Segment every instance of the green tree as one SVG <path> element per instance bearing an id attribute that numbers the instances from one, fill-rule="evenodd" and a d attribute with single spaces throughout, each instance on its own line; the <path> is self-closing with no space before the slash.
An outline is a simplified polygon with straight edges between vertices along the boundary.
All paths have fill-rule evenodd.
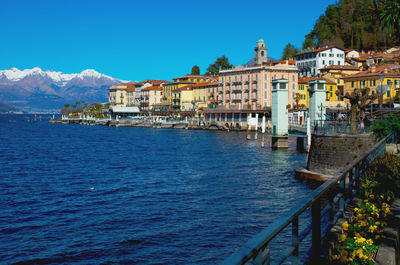
<path id="1" fill-rule="evenodd" d="M 195 65 L 192 67 L 192 69 L 191 74 L 194 75 L 200 75 L 200 70 L 199 66 Z"/>
<path id="2" fill-rule="evenodd" d="M 213 75 L 219 73 L 220 70 L 230 69 L 234 66 L 229 62 L 229 59 L 225 56 L 221 56 L 223 57 L 218 57 L 214 63 L 209 65 L 208 69 L 207 67 L 207 71 L 206 75 Z"/>
<path id="3" fill-rule="evenodd" d="M 297 53 L 298 53 L 298 49 L 293 45 L 289 43 L 285 46 L 285 47 L 283 51 L 282 58 L 282 59 L 286 60 L 290 58 L 294 58 Z"/>
<path id="4" fill-rule="evenodd" d="M 70 104 L 64 104 L 64 108 L 69 108 L 70 106 Z"/>
<path id="5" fill-rule="evenodd" d="M 380 18 L 382 22 L 382 27 L 386 27 L 389 31 L 390 34 L 395 33 L 399 38 L 400 28 L 400 4 L 399 0 L 384 0 L 382 6 L 382 10 L 380 14 Z"/>

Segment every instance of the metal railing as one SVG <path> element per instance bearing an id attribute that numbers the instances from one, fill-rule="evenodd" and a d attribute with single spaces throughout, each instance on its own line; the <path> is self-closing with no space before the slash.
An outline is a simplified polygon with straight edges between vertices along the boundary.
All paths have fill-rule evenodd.
<path id="1" fill-rule="evenodd" d="M 351 125 L 350 121 L 332 120 L 316 120 L 315 119 L 313 128 L 314 128 L 313 132 L 315 133 L 322 134 L 348 134 L 352 133 L 351 129 Z M 355 132 L 359 134 L 361 133 L 365 133 L 369 132 L 369 128 L 370 124 L 366 124 L 363 122 L 357 121 L 355 124 Z"/>
<path id="2" fill-rule="evenodd" d="M 283 264 L 290 256 L 292 264 L 298 264 L 300 259 L 299 254 L 300 247 L 305 247 L 300 245 L 311 232 L 311 240 L 309 249 L 311 256 L 305 257 L 311 259 L 316 265 L 320 259 L 322 251 L 321 246 L 323 238 L 338 218 L 345 216 L 345 207 L 358 192 L 360 185 L 360 177 L 364 174 L 368 167 L 377 157 L 385 151 L 386 143 L 395 140 L 394 135 L 391 134 L 380 141 L 363 154 L 353 161 L 341 171 L 332 178 L 313 191 L 287 212 L 281 216 L 274 222 L 251 239 L 230 256 L 222 262 L 223 265 L 249 264 Z M 271 247 L 277 247 L 271 244 L 271 241 L 281 234 L 285 228 L 289 228 L 291 224 L 291 244 L 285 251 L 280 251 L 278 257 L 271 257 Z M 299 216 L 311 209 L 311 223 L 302 231 L 299 230 Z M 322 219 L 330 221 L 324 223 Z"/>

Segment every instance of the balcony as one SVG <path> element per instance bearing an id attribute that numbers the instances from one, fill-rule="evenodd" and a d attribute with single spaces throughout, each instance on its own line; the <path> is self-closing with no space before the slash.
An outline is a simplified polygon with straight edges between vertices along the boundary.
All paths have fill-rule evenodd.
<path id="1" fill-rule="evenodd" d="M 245 89 L 244 92 L 247 93 L 249 92 L 249 89 Z"/>
<path id="2" fill-rule="evenodd" d="M 218 104 L 222 104 L 223 102 L 223 100 L 218 100 Z"/>
<path id="3" fill-rule="evenodd" d="M 242 90 L 239 88 L 235 88 L 231 90 L 233 91 L 231 92 L 236 93 L 240 93 Z"/>
<path id="4" fill-rule="evenodd" d="M 241 102 L 243 100 L 239 99 L 233 99 L 232 102 Z"/>
<path id="5" fill-rule="evenodd" d="M 249 81 L 244 81 L 244 84 L 247 85 L 249 84 Z"/>
<path id="6" fill-rule="evenodd" d="M 252 102 L 257 102 L 257 100 L 258 99 L 254 98 L 253 97 Z"/>
<path id="7" fill-rule="evenodd" d="M 247 98 L 243 101 L 248 102 L 249 102 L 249 99 Z"/>
<path id="8" fill-rule="evenodd" d="M 236 81 L 231 84 L 237 85 L 238 84 L 242 84 L 242 81 Z"/>
<path id="9" fill-rule="evenodd" d="M 230 85 L 230 82 L 226 82 L 225 85 L 228 86 Z"/>
<path id="10" fill-rule="evenodd" d="M 225 92 L 226 94 L 230 94 L 230 90 L 226 90 Z"/>
<path id="11" fill-rule="evenodd" d="M 253 84 L 257 84 L 257 80 L 253 80 L 252 83 Z"/>
<path id="12" fill-rule="evenodd" d="M 256 89 L 252 89 L 253 94 L 254 93 L 257 93 L 257 89 L 255 88 Z"/>
<path id="13" fill-rule="evenodd" d="M 231 101 L 228 99 L 226 99 L 225 102 L 228 103 Z"/>
<path id="14" fill-rule="evenodd" d="M 221 90 L 217 92 L 220 94 L 223 94 L 223 91 Z"/>

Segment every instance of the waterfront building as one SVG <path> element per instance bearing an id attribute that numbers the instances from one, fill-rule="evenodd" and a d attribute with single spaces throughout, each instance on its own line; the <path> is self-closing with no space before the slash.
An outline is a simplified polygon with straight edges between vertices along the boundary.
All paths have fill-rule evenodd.
<path id="1" fill-rule="evenodd" d="M 390 87 L 383 96 L 383 102 L 391 102 L 400 91 L 400 76 L 399 65 L 384 65 L 378 66 L 372 65 L 370 69 L 366 71 L 359 72 L 359 73 L 342 77 L 344 81 L 344 85 L 345 93 L 351 93 L 354 89 L 359 88 L 370 88 L 370 94 L 375 94 L 378 92 L 376 90 L 379 85 L 390 85 Z"/>
<path id="2" fill-rule="evenodd" d="M 143 110 L 149 111 L 153 110 L 154 105 L 162 103 L 162 99 L 163 89 L 162 84 L 159 86 L 151 86 L 143 88 L 142 87 L 142 91 L 141 110 Z"/>
<path id="3" fill-rule="evenodd" d="M 218 75 L 219 79 L 218 98 L 218 107 L 229 109 L 236 109 L 243 110 L 250 109 L 255 110 L 266 109 L 267 107 L 271 107 L 272 80 L 277 79 L 288 79 L 289 99 L 289 103 L 293 108 L 295 95 L 298 83 L 298 71 L 296 66 L 289 61 L 285 61 L 274 65 L 258 65 L 246 67 L 242 66 L 238 66 L 232 69 L 220 71 Z"/>
<path id="4" fill-rule="evenodd" d="M 173 109 L 179 111 L 191 111 L 195 110 L 195 104 L 193 96 L 193 85 L 187 85 L 178 88 L 172 91 L 173 103 Z"/>
<path id="5" fill-rule="evenodd" d="M 163 110 L 170 110 L 177 109 L 178 107 L 176 98 L 174 98 L 174 95 L 177 96 L 172 91 L 177 90 L 179 96 L 180 91 L 176 89 L 179 89 L 186 86 L 190 86 L 195 84 L 198 83 L 215 81 L 216 79 L 214 77 L 198 75 L 186 75 L 181 77 L 173 78 L 173 82 L 170 82 L 163 85 L 163 101 L 158 107 Z M 173 102 L 173 99 L 175 99 L 175 102 Z"/>
<path id="6" fill-rule="evenodd" d="M 218 105 L 217 99 L 218 93 L 218 88 L 219 82 L 215 81 L 213 82 L 207 82 L 196 84 L 192 86 L 193 90 L 193 97 L 195 104 L 195 109 L 214 108 Z"/>
<path id="7" fill-rule="evenodd" d="M 135 101 L 135 84 L 131 83 L 125 83 L 118 85 L 114 85 L 109 88 L 109 103 L 113 106 L 133 106 Z"/>
<path id="8" fill-rule="evenodd" d="M 298 98 L 298 103 L 297 103 L 299 108 L 308 108 L 309 106 L 309 81 L 313 78 L 307 77 L 299 77 L 298 82 L 298 89 L 296 93 Z"/>
<path id="9" fill-rule="evenodd" d="M 315 49 L 308 49 L 304 50 L 296 55 L 296 64 L 299 70 L 299 75 L 303 77 L 317 77 L 320 73 L 320 69 L 327 65 L 345 65 L 345 54 L 344 50 L 338 47 L 333 46 L 331 47 L 327 47 Z"/>
<path id="10" fill-rule="evenodd" d="M 336 90 L 338 90 L 338 95 L 335 101 L 340 101 L 340 105 L 344 104 L 343 95 L 344 97 L 344 82 L 341 78 L 348 75 L 356 74 L 360 72 L 360 68 L 356 66 L 350 65 L 329 65 L 331 66 L 326 66 L 321 69 L 320 68 L 321 77 L 325 78 L 327 81 L 327 86 L 329 86 L 330 82 L 334 82 L 336 85 Z"/>
<path id="11" fill-rule="evenodd" d="M 153 86 L 159 86 L 162 84 L 168 83 L 168 81 L 164 80 L 147 80 L 135 83 L 135 105 L 137 106 L 141 106 L 141 102 L 143 98 L 142 93 L 142 89 Z"/>

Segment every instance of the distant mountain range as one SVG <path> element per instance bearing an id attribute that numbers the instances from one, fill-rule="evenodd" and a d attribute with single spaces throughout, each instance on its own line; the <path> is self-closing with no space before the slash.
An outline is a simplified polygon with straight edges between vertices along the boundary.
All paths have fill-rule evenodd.
<path id="1" fill-rule="evenodd" d="M 60 110 L 65 103 L 74 103 L 83 99 L 86 103 L 97 102 L 108 102 L 108 88 L 112 85 L 120 84 L 127 81 L 120 80 L 97 72 L 91 69 L 85 70 L 80 73 L 68 74 L 52 71 L 44 71 L 38 67 L 31 69 L 21 70 L 14 68 L 7 70 L 0 70 L 0 102 L 13 106 L 21 110 L 29 112 L 51 112 Z"/>

